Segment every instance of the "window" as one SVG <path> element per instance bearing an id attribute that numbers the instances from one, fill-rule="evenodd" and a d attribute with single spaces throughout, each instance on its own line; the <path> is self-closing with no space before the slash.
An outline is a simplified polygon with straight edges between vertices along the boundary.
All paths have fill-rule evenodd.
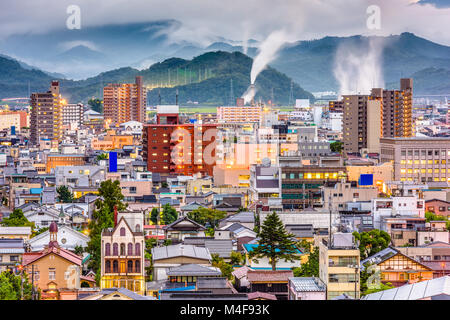
<path id="1" fill-rule="evenodd" d="M 113 262 L 113 273 L 118 273 L 118 262 L 119 261 L 115 260 Z"/>
<path id="2" fill-rule="evenodd" d="M 131 192 L 129 193 L 136 193 L 136 187 L 130 187 L 129 191 Z"/>
<path id="3" fill-rule="evenodd" d="M 359 198 L 359 193 L 353 193 L 353 198 Z"/>
<path id="4" fill-rule="evenodd" d="M 48 275 L 49 280 L 55 280 L 56 278 L 56 272 L 55 268 L 49 268 L 49 277 Z"/>
<path id="5" fill-rule="evenodd" d="M 139 260 L 135 260 L 135 273 L 140 273 L 140 262 Z"/>
<path id="6" fill-rule="evenodd" d="M 17 255 L 11 255 L 10 258 L 11 263 L 12 262 L 16 262 L 19 261 L 19 256 Z"/>
<path id="7" fill-rule="evenodd" d="M 127 252 L 128 250 L 128 255 L 131 256 L 133 255 L 133 245 L 132 243 L 128 243 L 128 248 Z"/>
<path id="8" fill-rule="evenodd" d="M 125 229 L 123 226 L 120 230 L 120 236 L 125 236 L 126 234 Z"/>
<path id="9" fill-rule="evenodd" d="M 113 245 L 113 256 L 118 256 L 118 245 L 119 244 L 115 243 Z"/>
<path id="10" fill-rule="evenodd" d="M 136 243 L 135 246 L 135 255 L 137 256 L 141 255 L 140 243 Z"/>
<path id="11" fill-rule="evenodd" d="M 111 271 L 111 263 L 108 259 L 105 263 L 105 273 L 110 273 Z"/>
<path id="12" fill-rule="evenodd" d="M 133 264 L 132 260 L 129 260 L 127 264 L 127 271 L 128 273 L 132 273 L 133 271 Z"/>
<path id="13" fill-rule="evenodd" d="M 121 256 L 125 256 L 126 255 L 125 248 L 125 244 L 123 243 L 121 243 L 120 248 L 120 254 Z"/>
<path id="14" fill-rule="evenodd" d="M 111 254 L 111 247 L 110 243 L 106 243 L 105 246 L 105 256 L 110 256 Z"/>

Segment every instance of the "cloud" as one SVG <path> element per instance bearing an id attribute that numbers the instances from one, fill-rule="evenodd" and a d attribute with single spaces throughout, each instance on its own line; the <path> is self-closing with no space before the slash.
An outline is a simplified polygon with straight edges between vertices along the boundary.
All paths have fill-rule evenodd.
<path id="1" fill-rule="evenodd" d="M 138 22 L 146 22 L 164 19 L 175 19 L 181 23 L 170 30 L 161 30 L 161 32 L 170 32 L 171 42 L 188 41 L 206 45 L 220 37 L 245 41 L 247 37 L 263 41 L 272 31 L 283 29 L 297 39 L 309 39 L 322 37 L 327 35 L 344 36 L 359 34 L 369 35 L 375 33 L 379 35 L 386 35 L 408 31 L 441 43 L 450 44 L 450 34 L 446 31 L 450 29 L 450 9 L 417 3 L 412 0 L 297 0 L 229 0 L 225 2 L 221 0 L 129 0 L 1 0 L 0 5 L 0 38 L 19 33 L 45 33 L 49 31 L 65 28 L 68 15 L 65 11 L 69 5 L 79 5 L 81 9 L 81 27 Z M 366 10 L 369 5 L 377 5 L 381 7 L 382 28 L 375 32 L 366 28 Z"/>
<path id="2" fill-rule="evenodd" d="M 84 46 L 92 50 L 96 51 L 100 51 L 96 44 L 90 41 L 79 40 L 77 41 L 69 41 L 63 42 L 57 45 L 64 51 L 66 51 L 78 46 Z"/>

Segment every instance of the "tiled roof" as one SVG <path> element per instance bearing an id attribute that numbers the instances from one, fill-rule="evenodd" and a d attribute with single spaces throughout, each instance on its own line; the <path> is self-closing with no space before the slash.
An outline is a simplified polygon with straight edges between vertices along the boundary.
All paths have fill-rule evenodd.
<path id="1" fill-rule="evenodd" d="M 227 284 L 227 278 L 223 277 L 212 277 L 208 278 L 201 278 L 197 279 L 197 290 L 208 289 L 218 289 L 229 288 Z"/>
<path id="2" fill-rule="evenodd" d="M 68 250 L 58 247 L 53 246 L 46 248 L 39 252 L 35 253 L 24 253 L 23 258 L 23 265 L 27 265 L 47 255 L 52 253 L 61 257 L 75 264 L 80 266 L 82 262 L 82 258 L 74 253 Z"/>
<path id="3" fill-rule="evenodd" d="M 249 282 L 277 282 L 279 281 L 288 282 L 288 278 L 293 277 L 293 271 L 289 270 L 290 271 L 248 271 L 247 274 L 247 278 Z"/>
<path id="4" fill-rule="evenodd" d="M 31 227 L 0 227 L 0 234 L 12 234 L 10 235 L 19 234 L 27 235 L 31 234 Z"/>
<path id="5" fill-rule="evenodd" d="M 238 268 L 233 271 L 232 274 L 234 276 L 238 279 L 240 279 L 247 276 L 248 271 L 254 269 L 252 269 L 247 266 L 243 266 L 243 267 Z"/>

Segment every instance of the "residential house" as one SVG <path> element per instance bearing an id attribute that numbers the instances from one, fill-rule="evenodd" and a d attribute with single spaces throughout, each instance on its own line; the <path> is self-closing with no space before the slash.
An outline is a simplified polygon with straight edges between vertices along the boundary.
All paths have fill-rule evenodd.
<path id="1" fill-rule="evenodd" d="M 247 273 L 247 279 L 250 284 L 250 292 L 260 292 L 274 294 L 277 298 L 277 300 L 287 300 L 288 296 L 288 282 L 290 277 L 293 277 L 293 273 L 292 270 L 278 271 L 269 271 L 249 270 Z"/>
<path id="2" fill-rule="evenodd" d="M 187 217 L 181 217 L 172 223 L 164 227 L 165 238 L 171 240 L 176 243 L 182 242 L 187 237 L 204 237 L 206 229 L 205 227 L 192 220 Z"/>
<path id="3" fill-rule="evenodd" d="M 32 234 L 31 227 L 0 227 L 0 239 L 19 239 L 28 240 Z"/>
<path id="4" fill-rule="evenodd" d="M 19 238 L 14 239 L 0 239 L 0 273 L 7 270 L 13 269 L 17 263 L 22 263 L 22 256 L 25 252 L 25 247 L 24 240 Z"/>
<path id="5" fill-rule="evenodd" d="M 289 285 L 288 283 L 289 291 L 289 295 L 288 293 L 289 300 L 326 300 L 327 292 L 327 288 L 325 284 L 320 278 L 314 277 L 293 277 L 289 279 Z"/>
<path id="6" fill-rule="evenodd" d="M 58 226 L 58 231 L 57 236 L 60 247 L 69 250 L 74 251 L 77 246 L 84 248 L 86 248 L 88 243 L 91 240 L 88 236 L 69 227 L 64 225 Z M 28 243 L 32 251 L 39 251 L 45 248 L 45 246 L 49 243 L 50 235 L 50 231 L 48 230 L 30 239 Z"/>

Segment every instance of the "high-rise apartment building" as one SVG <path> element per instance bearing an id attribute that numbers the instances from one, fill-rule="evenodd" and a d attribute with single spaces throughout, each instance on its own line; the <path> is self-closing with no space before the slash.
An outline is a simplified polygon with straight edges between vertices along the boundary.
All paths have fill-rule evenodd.
<path id="1" fill-rule="evenodd" d="M 147 170 L 153 172 L 168 174 L 193 175 L 199 173 L 203 175 L 212 175 L 215 162 L 215 149 L 216 143 L 215 138 L 216 134 L 217 124 L 202 124 L 201 122 L 184 124 L 179 122 L 179 109 L 177 105 L 169 106 L 157 106 L 157 123 L 144 126 L 143 133 L 143 156 L 144 160 L 147 164 Z"/>
<path id="2" fill-rule="evenodd" d="M 30 137 L 31 143 L 38 144 L 40 139 L 49 139 L 59 141 L 62 139 L 63 132 L 62 129 L 62 114 L 63 100 L 59 92 L 59 81 L 52 81 L 49 92 L 43 93 L 33 93 L 30 98 L 31 113 L 30 122 L 30 129 L 31 127 Z"/>
<path id="3" fill-rule="evenodd" d="M 83 104 L 79 103 L 77 104 L 64 104 L 62 109 L 62 113 L 63 125 L 67 125 L 76 124 L 79 128 L 83 124 L 84 118 L 84 108 Z"/>
<path id="4" fill-rule="evenodd" d="M 344 150 L 347 152 L 356 153 L 366 148 L 368 152 L 380 153 L 379 139 L 382 137 L 413 137 L 412 110 L 413 80 L 408 78 L 400 80 L 400 90 L 384 90 L 381 88 L 373 88 L 370 95 L 344 95 L 342 100 L 339 104 L 343 109 L 343 121 L 342 119 Z"/>
<path id="5" fill-rule="evenodd" d="M 343 95 L 343 134 L 344 150 L 347 152 L 356 153 L 363 149 L 368 149 L 368 152 L 379 152 L 379 139 L 381 136 L 381 129 L 382 125 L 381 120 L 381 102 L 378 100 L 374 100 L 371 96 L 365 95 Z"/>
<path id="6" fill-rule="evenodd" d="M 103 98 L 104 118 L 106 123 L 113 126 L 126 122 L 131 121 L 145 122 L 145 110 L 147 102 L 146 101 L 147 97 L 146 90 L 143 84 L 143 80 L 142 76 L 137 76 L 134 84 L 108 84 L 103 91 Z"/>

